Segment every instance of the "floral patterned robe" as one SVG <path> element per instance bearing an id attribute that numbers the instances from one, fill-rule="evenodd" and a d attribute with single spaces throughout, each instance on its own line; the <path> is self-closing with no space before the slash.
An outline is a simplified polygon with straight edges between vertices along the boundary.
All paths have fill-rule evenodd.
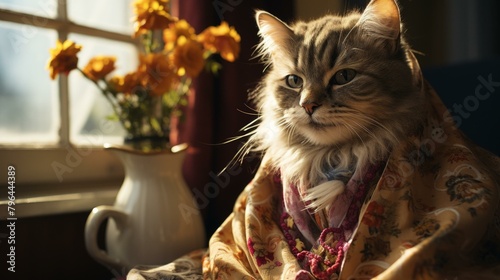
<path id="1" fill-rule="evenodd" d="M 299 211 L 288 212 L 284 209 L 304 209 L 297 197 L 284 191 L 278 174 L 272 173 L 264 160 L 253 181 L 246 187 L 237 200 L 233 212 L 213 235 L 206 253 L 197 252 L 162 267 L 150 269 L 139 268 L 129 272 L 129 279 L 340 279 L 500 279 L 500 214 L 499 205 L 500 159 L 471 143 L 453 124 L 450 115 L 433 90 L 426 84 L 427 104 L 427 117 L 416 135 L 411 135 L 394 149 L 387 160 L 373 167 L 364 174 L 355 173 L 347 185 L 347 191 L 337 210 L 318 214 Z M 346 226 L 350 219 L 354 219 L 354 226 Z"/>

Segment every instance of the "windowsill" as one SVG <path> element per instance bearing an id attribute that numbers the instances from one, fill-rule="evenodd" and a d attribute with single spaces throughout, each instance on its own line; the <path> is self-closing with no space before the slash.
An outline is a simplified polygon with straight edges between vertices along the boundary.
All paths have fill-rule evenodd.
<path id="1" fill-rule="evenodd" d="M 60 188 L 45 188 L 41 191 L 23 191 L 23 193 L 28 193 L 31 195 L 22 195 L 19 190 L 16 190 L 15 209 L 15 215 L 11 217 L 22 218 L 51 215 L 90 211 L 93 208 L 100 205 L 113 205 L 116 196 L 122 182 L 108 182 L 110 183 L 88 184 L 80 184 L 73 186 L 68 186 L 64 187 L 65 191 Z M 5 210 L 0 212 L 0 218 L 5 219 L 8 217 L 7 205 L 8 201 L 4 196 L 0 201 L 0 208 Z"/>
<path id="2" fill-rule="evenodd" d="M 12 166 L 15 170 L 14 178 L 15 204 L 15 217 L 20 218 L 88 211 L 98 205 L 113 205 L 117 192 L 123 181 L 124 173 L 122 164 L 112 152 L 98 147 L 66 146 L 60 147 L 37 147 L 33 146 L 27 147 L 0 147 L 0 186 L 3 190 L 0 194 L 0 218 L 8 218 L 8 180 L 7 175 L 8 167 Z"/>

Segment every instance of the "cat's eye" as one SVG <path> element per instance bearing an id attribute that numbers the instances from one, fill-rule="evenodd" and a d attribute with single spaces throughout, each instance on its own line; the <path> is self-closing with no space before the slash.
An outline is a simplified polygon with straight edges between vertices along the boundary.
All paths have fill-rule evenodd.
<path id="1" fill-rule="evenodd" d="M 353 80 L 356 75 L 357 74 L 355 70 L 351 69 L 343 69 L 338 71 L 337 71 L 332 78 L 333 80 L 333 84 L 342 85 L 349 83 L 352 79 Z"/>
<path id="2" fill-rule="evenodd" d="M 285 77 L 286 84 L 291 88 L 298 88 L 302 87 L 303 83 L 303 79 L 296 75 L 290 74 Z"/>

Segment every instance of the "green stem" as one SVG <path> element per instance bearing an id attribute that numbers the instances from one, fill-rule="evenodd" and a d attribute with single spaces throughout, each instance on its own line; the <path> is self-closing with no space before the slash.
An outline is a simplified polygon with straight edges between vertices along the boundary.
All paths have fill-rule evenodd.
<path id="1" fill-rule="evenodd" d="M 122 125 L 125 129 L 123 117 L 120 113 L 119 115 L 119 105 L 108 95 L 112 95 L 112 93 L 108 90 L 101 87 L 98 82 L 92 79 L 84 72 L 79 68 L 76 68 L 84 77 L 94 83 L 99 90 L 100 90 L 103 95 L 108 101 L 110 104 L 115 115 L 119 118 Z M 104 83 L 107 85 L 107 83 L 103 78 Z"/>
<path id="2" fill-rule="evenodd" d="M 145 54 L 149 54 L 153 52 L 154 38 L 153 34 L 154 35 L 152 31 L 149 31 L 143 35 L 142 40 L 145 52 L 147 53 Z"/>

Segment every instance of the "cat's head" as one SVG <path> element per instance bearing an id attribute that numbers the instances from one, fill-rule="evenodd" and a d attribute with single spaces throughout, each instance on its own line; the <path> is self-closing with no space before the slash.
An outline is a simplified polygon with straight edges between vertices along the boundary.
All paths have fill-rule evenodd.
<path id="1" fill-rule="evenodd" d="M 261 42 L 258 49 L 267 66 L 267 74 L 260 88 L 256 91 L 255 98 L 262 114 L 261 131 L 254 137 L 261 141 L 276 141 L 276 137 L 285 137 L 289 144 L 300 143 L 305 145 L 338 147 L 346 145 L 365 145 L 371 142 L 375 142 L 389 146 L 397 141 L 416 120 L 421 113 L 416 109 L 421 107 L 423 97 L 420 92 L 421 78 L 418 66 L 402 35 L 399 9 L 394 0 L 372 0 L 363 13 L 354 12 L 345 16 L 326 16 L 310 22 L 299 22 L 292 25 L 288 25 L 267 12 L 258 11 L 256 16 Z"/>

